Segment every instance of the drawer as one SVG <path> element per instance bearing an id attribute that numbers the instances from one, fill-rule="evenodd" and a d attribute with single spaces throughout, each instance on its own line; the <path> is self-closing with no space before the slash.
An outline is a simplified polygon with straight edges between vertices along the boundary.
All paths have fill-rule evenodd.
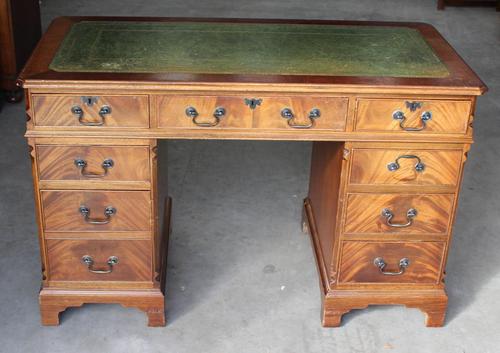
<path id="1" fill-rule="evenodd" d="M 262 97 L 262 103 L 254 110 L 254 127 L 269 129 L 321 129 L 339 131 L 344 131 L 346 123 L 348 99 L 340 97 L 303 97 L 295 96 L 293 97 Z"/>
<path id="2" fill-rule="evenodd" d="M 149 191 L 41 191 L 41 198 L 43 210 L 44 224 L 46 232 L 95 231 L 103 232 L 110 231 L 151 231 L 151 204 Z"/>
<path id="3" fill-rule="evenodd" d="M 168 95 L 157 97 L 157 105 L 158 123 L 159 127 L 178 128 L 195 128 L 199 129 L 218 128 L 252 128 L 252 110 L 244 104 L 244 98 L 232 96 L 200 96 L 182 95 L 178 96 Z"/>
<path id="4" fill-rule="evenodd" d="M 56 95 L 32 95 L 32 104 L 34 112 L 34 121 L 36 126 L 54 126 L 67 127 L 90 128 L 96 129 L 101 128 L 123 128 L 127 127 L 144 128 L 149 128 L 149 99 L 147 95 L 122 96 L 104 95 L 106 96 L 78 96 Z"/>
<path id="5" fill-rule="evenodd" d="M 353 193 L 347 195 L 347 206 L 344 229 L 345 233 L 367 234 L 398 233 L 427 234 L 437 234 L 444 235 L 448 234 L 453 209 L 454 195 L 450 194 L 373 194 Z"/>
<path id="6" fill-rule="evenodd" d="M 39 175 L 39 179 L 43 181 L 48 180 L 57 180 L 78 181 L 82 180 L 105 181 L 150 181 L 149 146 L 136 146 L 132 147 L 124 146 L 67 146 L 45 145 L 36 145 Z"/>
<path id="7" fill-rule="evenodd" d="M 430 133 L 463 134 L 467 132 L 468 123 L 471 112 L 471 101 L 433 100 L 419 101 L 399 99 L 357 99 L 355 130 L 360 131 L 403 132 L 418 133 Z"/>
<path id="8" fill-rule="evenodd" d="M 413 242 L 401 243 L 379 242 L 361 242 L 347 241 L 342 244 L 339 282 L 344 283 L 406 283 L 439 284 L 442 262 L 444 257 L 445 242 Z"/>
<path id="9" fill-rule="evenodd" d="M 50 281 L 152 281 L 152 245 L 150 240 L 78 240 L 50 239 L 46 241 L 49 267 L 48 272 Z M 108 273 L 97 273 L 100 271 Z"/>
<path id="10" fill-rule="evenodd" d="M 462 162 L 463 152 L 461 149 L 451 150 L 395 149 L 387 148 L 376 149 L 372 148 L 354 148 L 352 152 L 352 160 L 350 178 L 350 184 L 381 185 L 442 185 L 453 186 L 457 185 L 460 173 Z"/>

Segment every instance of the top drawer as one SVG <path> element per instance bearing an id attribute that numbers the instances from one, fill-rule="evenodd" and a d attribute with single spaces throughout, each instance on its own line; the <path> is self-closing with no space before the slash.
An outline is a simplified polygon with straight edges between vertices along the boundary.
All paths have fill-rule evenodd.
<path id="1" fill-rule="evenodd" d="M 434 100 L 418 101 L 399 99 L 357 99 L 357 105 L 355 127 L 355 131 L 394 132 L 403 132 L 427 134 L 433 133 L 456 134 L 466 134 L 468 123 L 471 110 L 471 101 L 445 100 Z"/>
<path id="2" fill-rule="evenodd" d="M 345 130 L 348 106 L 348 99 L 344 97 L 320 97 L 298 96 L 277 96 L 275 97 L 263 97 L 259 107 L 254 110 L 254 126 L 258 128 L 292 130 L 296 129 L 309 130 L 320 130 L 341 131 Z"/>
<path id="3" fill-rule="evenodd" d="M 99 96 L 78 96 L 56 95 L 32 95 L 32 104 L 34 112 L 34 121 L 36 126 L 54 126 L 88 128 L 120 128 L 124 127 L 149 128 L 149 99 L 147 95 L 129 96 L 115 96 L 111 95 Z"/>
<path id="4" fill-rule="evenodd" d="M 290 130 L 321 130 L 344 131 L 346 123 L 348 98 L 342 97 L 277 96 L 271 97 L 258 95 L 259 98 L 246 98 L 242 96 L 216 96 L 166 95 L 157 97 L 158 127 L 163 128 L 226 129 L 230 128 L 235 129 Z"/>
<path id="5" fill-rule="evenodd" d="M 184 95 L 166 95 L 157 97 L 158 126 L 161 128 L 191 128 L 195 129 L 220 128 L 230 128 L 239 129 L 252 127 L 252 112 L 248 107 L 244 105 L 244 98 L 235 96 L 206 96 Z"/>

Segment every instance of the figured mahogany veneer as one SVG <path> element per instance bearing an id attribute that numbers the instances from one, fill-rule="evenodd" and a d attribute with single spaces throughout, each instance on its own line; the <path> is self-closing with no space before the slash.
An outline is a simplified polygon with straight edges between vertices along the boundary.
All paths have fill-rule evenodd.
<path id="1" fill-rule="evenodd" d="M 104 183 L 112 181 L 135 181 L 150 182 L 151 176 L 149 157 L 149 148 L 145 146 L 136 146 L 132 147 L 124 146 L 97 146 L 93 145 L 79 146 L 71 146 L 39 145 L 37 149 L 37 153 L 40 181 L 83 181 L 102 182 Z M 102 166 L 106 160 L 112 160 L 112 166 L 108 168 Z M 83 160 L 86 164 L 84 168 L 78 166 L 74 161 Z"/>
<path id="2" fill-rule="evenodd" d="M 378 194 L 360 193 L 352 194 L 348 193 L 346 201 L 346 212 L 344 224 L 344 234 L 366 233 L 371 234 L 390 233 L 437 234 L 446 235 L 449 228 L 452 212 L 454 199 L 454 195 L 444 194 L 424 194 L 420 195 L 408 194 Z M 384 209 L 390 210 L 394 215 L 390 222 L 396 224 L 405 224 L 408 222 L 407 211 L 414 208 L 418 213 L 413 217 L 412 224 L 406 227 L 394 227 L 387 225 L 387 218 L 382 214 Z"/>
<path id="3" fill-rule="evenodd" d="M 243 97 L 225 96 L 214 96 L 210 97 L 202 96 L 177 96 L 172 95 L 157 97 L 158 127 L 177 128 L 204 128 L 197 125 L 193 122 L 193 118 L 187 115 L 186 111 L 189 107 L 194 108 L 199 115 L 196 118 L 196 122 L 203 124 L 216 124 L 214 114 L 217 108 L 221 107 L 225 110 L 225 114 L 221 117 L 219 122 L 213 128 L 252 128 L 252 115 L 250 110 L 245 106 Z"/>
<path id="4" fill-rule="evenodd" d="M 158 180 L 158 139 L 235 139 L 313 141 L 309 194 L 304 201 L 303 230 L 310 233 L 318 270 L 323 304 L 321 314 L 323 326 L 339 326 L 344 313 L 372 305 L 403 305 L 424 311 L 427 326 L 443 326 L 448 301 L 444 283 L 444 269 L 449 249 L 463 169 L 472 140 L 475 98 L 487 88 L 432 26 L 420 23 L 389 23 L 340 21 L 156 18 L 66 17 L 53 21 L 19 79 L 26 90 L 27 136 L 31 151 L 43 281 L 39 299 L 43 325 L 58 325 L 61 311 L 88 303 L 117 303 L 142 310 L 148 315 L 150 326 L 165 326 L 164 300 L 166 261 L 171 213 L 171 200 L 165 202 L 163 233 L 159 229 L 159 200 L 164 196 L 167 182 Z M 112 53 L 104 63 L 88 54 L 73 64 L 68 52 L 62 53 L 64 67 L 81 67 L 83 72 L 53 71 L 51 63 L 73 25 L 87 20 L 79 35 L 101 32 L 95 28 L 153 28 L 166 26 L 137 23 L 142 21 L 175 22 L 174 28 L 192 27 L 194 22 L 208 22 L 196 28 L 228 27 L 207 37 L 219 42 L 202 45 L 239 49 L 230 35 L 235 23 L 265 23 L 285 36 L 293 32 L 315 44 L 326 40 L 329 52 L 306 53 L 283 43 L 275 40 L 276 57 L 296 68 L 306 68 L 290 74 L 205 73 L 222 66 L 220 57 L 205 57 L 207 69 L 199 72 L 190 67 L 182 72 L 169 71 L 167 67 L 204 66 L 205 60 L 176 62 L 176 57 L 197 58 L 198 46 L 163 48 L 158 63 L 163 72 L 123 72 L 125 67 L 135 68 L 134 62 L 150 64 L 155 42 L 143 32 L 126 32 L 128 53 Z M 369 30 L 376 31 L 384 47 L 367 47 L 367 53 L 381 49 L 385 61 L 390 53 L 403 53 L 405 42 L 391 43 L 389 32 L 410 33 L 421 49 L 412 60 L 420 71 L 398 59 L 399 74 L 350 46 L 349 40 L 370 38 Z M 358 72 L 379 72 L 381 76 L 367 75 L 353 76 L 311 75 L 315 68 L 307 67 L 307 55 L 316 55 L 323 66 L 337 72 L 341 64 Z M 342 26 L 342 33 L 361 30 L 362 35 L 342 37 L 342 48 L 307 25 Z M 89 38 L 110 51 L 122 48 L 118 39 L 124 36 L 108 34 Z M 111 60 L 114 72 L 102 71 Z M 98 22 L 91 21 L 120 21 L 120 26 Z M 242 55 L 236 64 L 245 65 L 246 56 Z M 252 58 L 271 58 L 256 52 Z"/>
<path id="5" fill-rule="evenodd" d="M 416 242 L 398 243 L 376 242 L 366 242 L 344 241 L 342 244 L 340 266 L 339 283 L 369 283 L 376 284 L 393 283 L 438 284 L 441 272 L 441 264 L 444 254 L 445 242 Z M 400 271 L 399 264 L 401 259 L 408 258 L 409 264 L 402 275 L 386 275 L 382 274 L 374 263 L 375 258 L 382 258 L 387 264 L 385 271 L 394 273 Z"/>
<path id="6" fill-rule="evenodd" d="M 117 231 L 151 231 L 151 208 L 150 193 L 146 191 L 51 191 L 41 191 L 41 197 L 44 219 L 44 227 L 47 232 L 92 231 L 104 232 Z M 115 208 L 115 214 L 109 216 L 109 224 L 90 224 L 79 210 L 82 205 L 90 209 L 89 218 L 101 220 L 106 218 L 104 212 L 107 207 Z"/>
<path id="7" fill-rule="evenodd" d="M 310 129 L 318 130 L 322 130 L 344 131 L 346 124 L 348 99 L 341 97 L 316 97 L 292 96 L 294 97 L 278 96 L 270 97 L 263 95 L 258 97 L 262 100 L 261 104 L 254 109 L 254 126 L 259 128 L 276 129 L 299 129 L 303 126 L 313 125 Z M 290 109 L 293 115 L 293 120 L 289 123 L 298 127 L 290 126 L 287 120 L 281 114 L 284 109 Z M 316 118 L 310 118 L 311 113 L 314 109 L 318 110 L 320 115 Z"/>
<path id="8" fill-rule="evenodd" d="M 323 129 L 337 131 L 344 131 L 346 123 L 348 99 L 337 97 L 311 97 L 301 96 L 285 97 L 281 96 L 273 97 L 261 95 L 252 102 L 252 98 L 245 98 L 245 96 L 202 96 L 179 95 L 175 96 L 156 96 L 159 128 L 207 128 L 199 124 L 215 124 L 210 127 L 215 129 L 224 128 L 247 129 L 299 129 L 312 124 L 309 129 Z M 213 114 L 217 108 L 223 108 L 225 112 L 217 124 Z M 187 108 L 194 108 L 198 114 L 195 121 L 185 113 Z M 283 117 L 282 112 L 286 108 L 292 112 L 293 118 L 289 125 L 287 118 Z M 310 115 L 314 109 L 319 110 L 319 116 L 311 120 Z"/>
<path id="9" fill-rule="evenodd" d="M 79 129 L 90 128 L 121 128 L 125 127 L 144 128 L 149 128 L 149 100 L 147 95 L 122 96 L 108 95 L 101 96 L 85 95 L 70 96 L 62 95 L 34 95 L 33 99 L 34 121 L 37 126 L 44 127 L 78 127 Z M 80 107 L 83 112 L 83 116 L 81 120 L 85 123 L 99 123 L 104 120 L 103 126 L 87 126 L 79 122 L 78 116 L 70 110 L 74 107 Z M 111 112 L 105 115 L 105 119 L 100 117 L 99 112 L 102 107 L 110 107 Z M 88 104 L 84 97 L 98 97 L 96 101 Z"/>
<path id="10" fill-rule="evenodd" d="M 49 287 L 52 282 L 67 281 L 85 282 L 92 281 L 137 281 L 148 282 L 152 288 L 152 274 L 151 261 L 152 243 L 148 240 L 83 240 L 47 239 Z M 90 256 L 94 261 L 91 269 L 103 271 L 110 270 L 107 261 L 112 255 L 118 259 L 117 265 L 113 265 L 111 273 L 94 273 L 89 271 L 88 267 L 82 260 L 83 256 Z"/>
<path id="11" fill-rule="evenodd" d="M 440 133 L 455 134 L 462 134 L 466 133 L 471 112 L 471 102 L 467 100 L 460 101 L 456 100 L 445 101 L 413 99 L 358 99 L 356 108 L 355 131 L 384 131 L 401 132 L 400 121 L 393 118 L 394 111 L 401 111 L 406 118 L 404 124 L 405 127 L 418 128 L 422 126 L 421 117 L 424 112 L 431 112 L 432 116 L 430 120 L 426 123 L 426 128 L 419 133 L 424 134 Z M 412 109 L 407 105 L 416 102 L 420 103 L 418 108 Z"/>
<path id="12" fill-rule="evenodd" d="M 352 154 L 352 164 L 349 182 L 352 186 L 353 184 L 366 185 L 399 185 L 418 186 L 435 185 L 456 186 L 459 180 L 459 177 L 463 154 L 462 150 L 458 148 L 453 150 L 427 149 L 377 148 L 354 148 Z M 396 160 L 398 168 L 394 170 L 391 169 L 391 164 L 395 164 Z M 416 163 L 422 163 L 423 169 L 419 169 Z"/>

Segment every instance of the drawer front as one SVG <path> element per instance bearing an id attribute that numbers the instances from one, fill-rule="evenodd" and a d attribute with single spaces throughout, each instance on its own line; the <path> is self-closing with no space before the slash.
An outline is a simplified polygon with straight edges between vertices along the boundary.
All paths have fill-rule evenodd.
<path id="1" fill-rule="evenodd" d="M 350 178 L 350 184 L 381 185 L 444 185 L 453 186 L 457 185 L 462 163 L 463 150 L 412 150 L 392 149 L 354 148 L 352 154 L 352 162 Z"/>
<path id="2" fill-rule="evenodd" d="M 367 194 L 357 193 L 355 194 L 348 194 L 346 216 L 344 228 L 344 233 L 363 234 L 371 233 L 376 234 L 389 233 L 434 234 L 447 235 L 450 224 L 453 208 L 454 194 L 426 194 L 422 195 L 408 194 Z"/>
<path id="3" fill-rule="evenodd" d="M 54 281 L 152 281 L 152 246 L 150 240 L 74 240 L 50 239 L 46 241 L 49 267 L 49 280 Z M 99 271 L 108 273 L 98 273 Z"/>
<path id="4" fill-rule="evenodd" d="M 445 242 L 418 242 L 398 243 L 376 242 L 359 242 L 345 241 L 342 246 L 342 250 L 339 279 L 341 283 L 408 283 L 437 284 L 439 280 L 445 247 Z"/>
<path id="5" fill-rule="evenodd" d="M 424 134 L 431 133 L 460 134 L 466 133 L 470 114 L 471 114 L 471 101 L 420 101 L 397 99 L 358 99 L 357 104 L 355 130 L 360 131 L 397 132 L 401 132 L 416 133 Z M 394 118 L 399 116 L 399 120 Z M 426 120 L 429 116 L 431 120 Z M 395 112 L 401 112 L 396 115 Z"/>
<path id="6" fill-rule="evenodd" d="M 340 97 L 262 97 L 262 103 L 254 110 L 254 126 L 259 128 L 272 129 L 321 129 L 339 131 L 344 131 L 346 123 L 348 99 Z"/>
<path id="7" fill-rule="evenodd" d="M 40 180 L 59 180 L 78 181 L 82 180 L 103 181 L 150 181 L 149 147 L 145 146 L 136 146 L 132 147 L 120 146 L 67 146 L 39 145 L 36 147 Z"/>
<path id="8" fill-rule="evenodd" d="M 222 128 L 252 128 L 252 110 L 244 104 L 244 98 L 240 97 L 230 96 L 170 96 L 157 96 L 158 127 L 179 128 L 213 129 Z"/>
<path id="9" fill-rule="evenodd" d="M 87 128 L 97 129 L 108 128 L 123 128 L 127 127 L 144 128 L 149 128 L 149 99 L 147 95 L 127 96 L 110 96 L 112 95 L 87 97 L 77 96 L 45 95 L 32 95 L 32 101 L 36 126 L 51 126 Z"/>
<path id="10" fill-rule="evenodd" d="M 47 232 L 94 231 L 102 232 L 111 231 L 151 231 L 151 211 L 150 192 L 144 191 L 42 191 L 41 196 L 44 219 L 44 227 Z"/>

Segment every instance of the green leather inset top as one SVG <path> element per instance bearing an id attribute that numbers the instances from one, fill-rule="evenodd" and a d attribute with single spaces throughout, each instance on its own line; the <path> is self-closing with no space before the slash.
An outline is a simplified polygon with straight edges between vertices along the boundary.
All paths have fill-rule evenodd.
<path id="1" fill-rule="evenodd" d="M 50 65 L 51 70 L 63 72 L 163 73 L 254 74 L 350 76 L 423 77 L 444 77 L 449 75 L 448 70 L 429 46 L 418 30 L 404 27 L 316 25 L 288 24 L 255 24 L 184 22 L 127 22 L 85 21 L 73 25 Z"/>

